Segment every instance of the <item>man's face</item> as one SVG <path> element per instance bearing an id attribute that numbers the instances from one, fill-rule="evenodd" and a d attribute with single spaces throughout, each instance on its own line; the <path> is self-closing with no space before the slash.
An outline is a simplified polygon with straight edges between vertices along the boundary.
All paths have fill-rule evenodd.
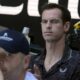
<path id="1" fill-rule="evenodd" d="M 24 65 L 25 67 L 24 62 L 24 55 L 22 53 L 18 53 L 16 54 L 12 54 L 6 55 L 6 57 L 2 66 L 2 70 L 4 77 L 5 80 L 19 80 L 19 78 L 23 73 L 24 75 Z M 5 51 L 1 52 L 1 49 L 0 52 L 1 53 L 7 54 L 6 53 L 6 51 L 4 52 Z"/>
<path id="2" fill-rule="evenodd" d="M 41 23 L 42 29 L 42 34 L 45 41 L 57 41 L 61 39 L 65 34 L 65 32 L 69 31 L 68 30 L 66 26 L 66 22 L 64 25 L 62 19 L 62 14 L 61 10 L 57 9 L 59 8 L 53 8 L 55 9 L 44 10 L 42 14 L 42 19 Z"/>

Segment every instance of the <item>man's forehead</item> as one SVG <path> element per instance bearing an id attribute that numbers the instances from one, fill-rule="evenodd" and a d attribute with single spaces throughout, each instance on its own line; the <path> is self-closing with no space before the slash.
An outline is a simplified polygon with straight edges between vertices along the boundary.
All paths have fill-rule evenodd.
<path id="1" fill-rule="evenodd" d="M 48 18 L 52 17 L 57 18 L 62 18 L 62 14 L 61 10 L 57 9 L 50 9 L 52 10 L 47 10 L 43 11 L 42 16 L 42 18 Z"/>

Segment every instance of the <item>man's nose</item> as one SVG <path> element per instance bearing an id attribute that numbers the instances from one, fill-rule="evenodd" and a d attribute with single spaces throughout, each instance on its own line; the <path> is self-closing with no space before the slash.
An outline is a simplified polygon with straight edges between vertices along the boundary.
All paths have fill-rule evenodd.
<path id="1" fill-rule="evenodd" d="M 47 28 L 50 29 L 52 28 L 52 25 L 49 20 L 46 25 Z"/>

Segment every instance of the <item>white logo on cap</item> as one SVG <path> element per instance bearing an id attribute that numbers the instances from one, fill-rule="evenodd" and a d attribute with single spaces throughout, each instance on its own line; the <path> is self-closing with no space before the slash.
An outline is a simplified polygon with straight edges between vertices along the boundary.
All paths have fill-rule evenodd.
<path id="1" fill-rule="evenodd" d="M 8 33 L 4 33 L 3 36 L 0 36 L 0 40 L 11 41 L 13 41 L 13 38 L 9 37 L 8 38 Z"/>

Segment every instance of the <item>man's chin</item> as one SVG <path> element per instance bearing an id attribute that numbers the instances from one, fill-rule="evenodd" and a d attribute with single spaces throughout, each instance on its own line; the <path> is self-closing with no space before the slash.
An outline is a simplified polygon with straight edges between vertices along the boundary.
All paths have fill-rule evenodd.
<path id="1" fill-rule="evenodd" d="M 50 42 L 56 41 L 54 39 L 50 38 L 45 38 L 45 41 Z"/>

